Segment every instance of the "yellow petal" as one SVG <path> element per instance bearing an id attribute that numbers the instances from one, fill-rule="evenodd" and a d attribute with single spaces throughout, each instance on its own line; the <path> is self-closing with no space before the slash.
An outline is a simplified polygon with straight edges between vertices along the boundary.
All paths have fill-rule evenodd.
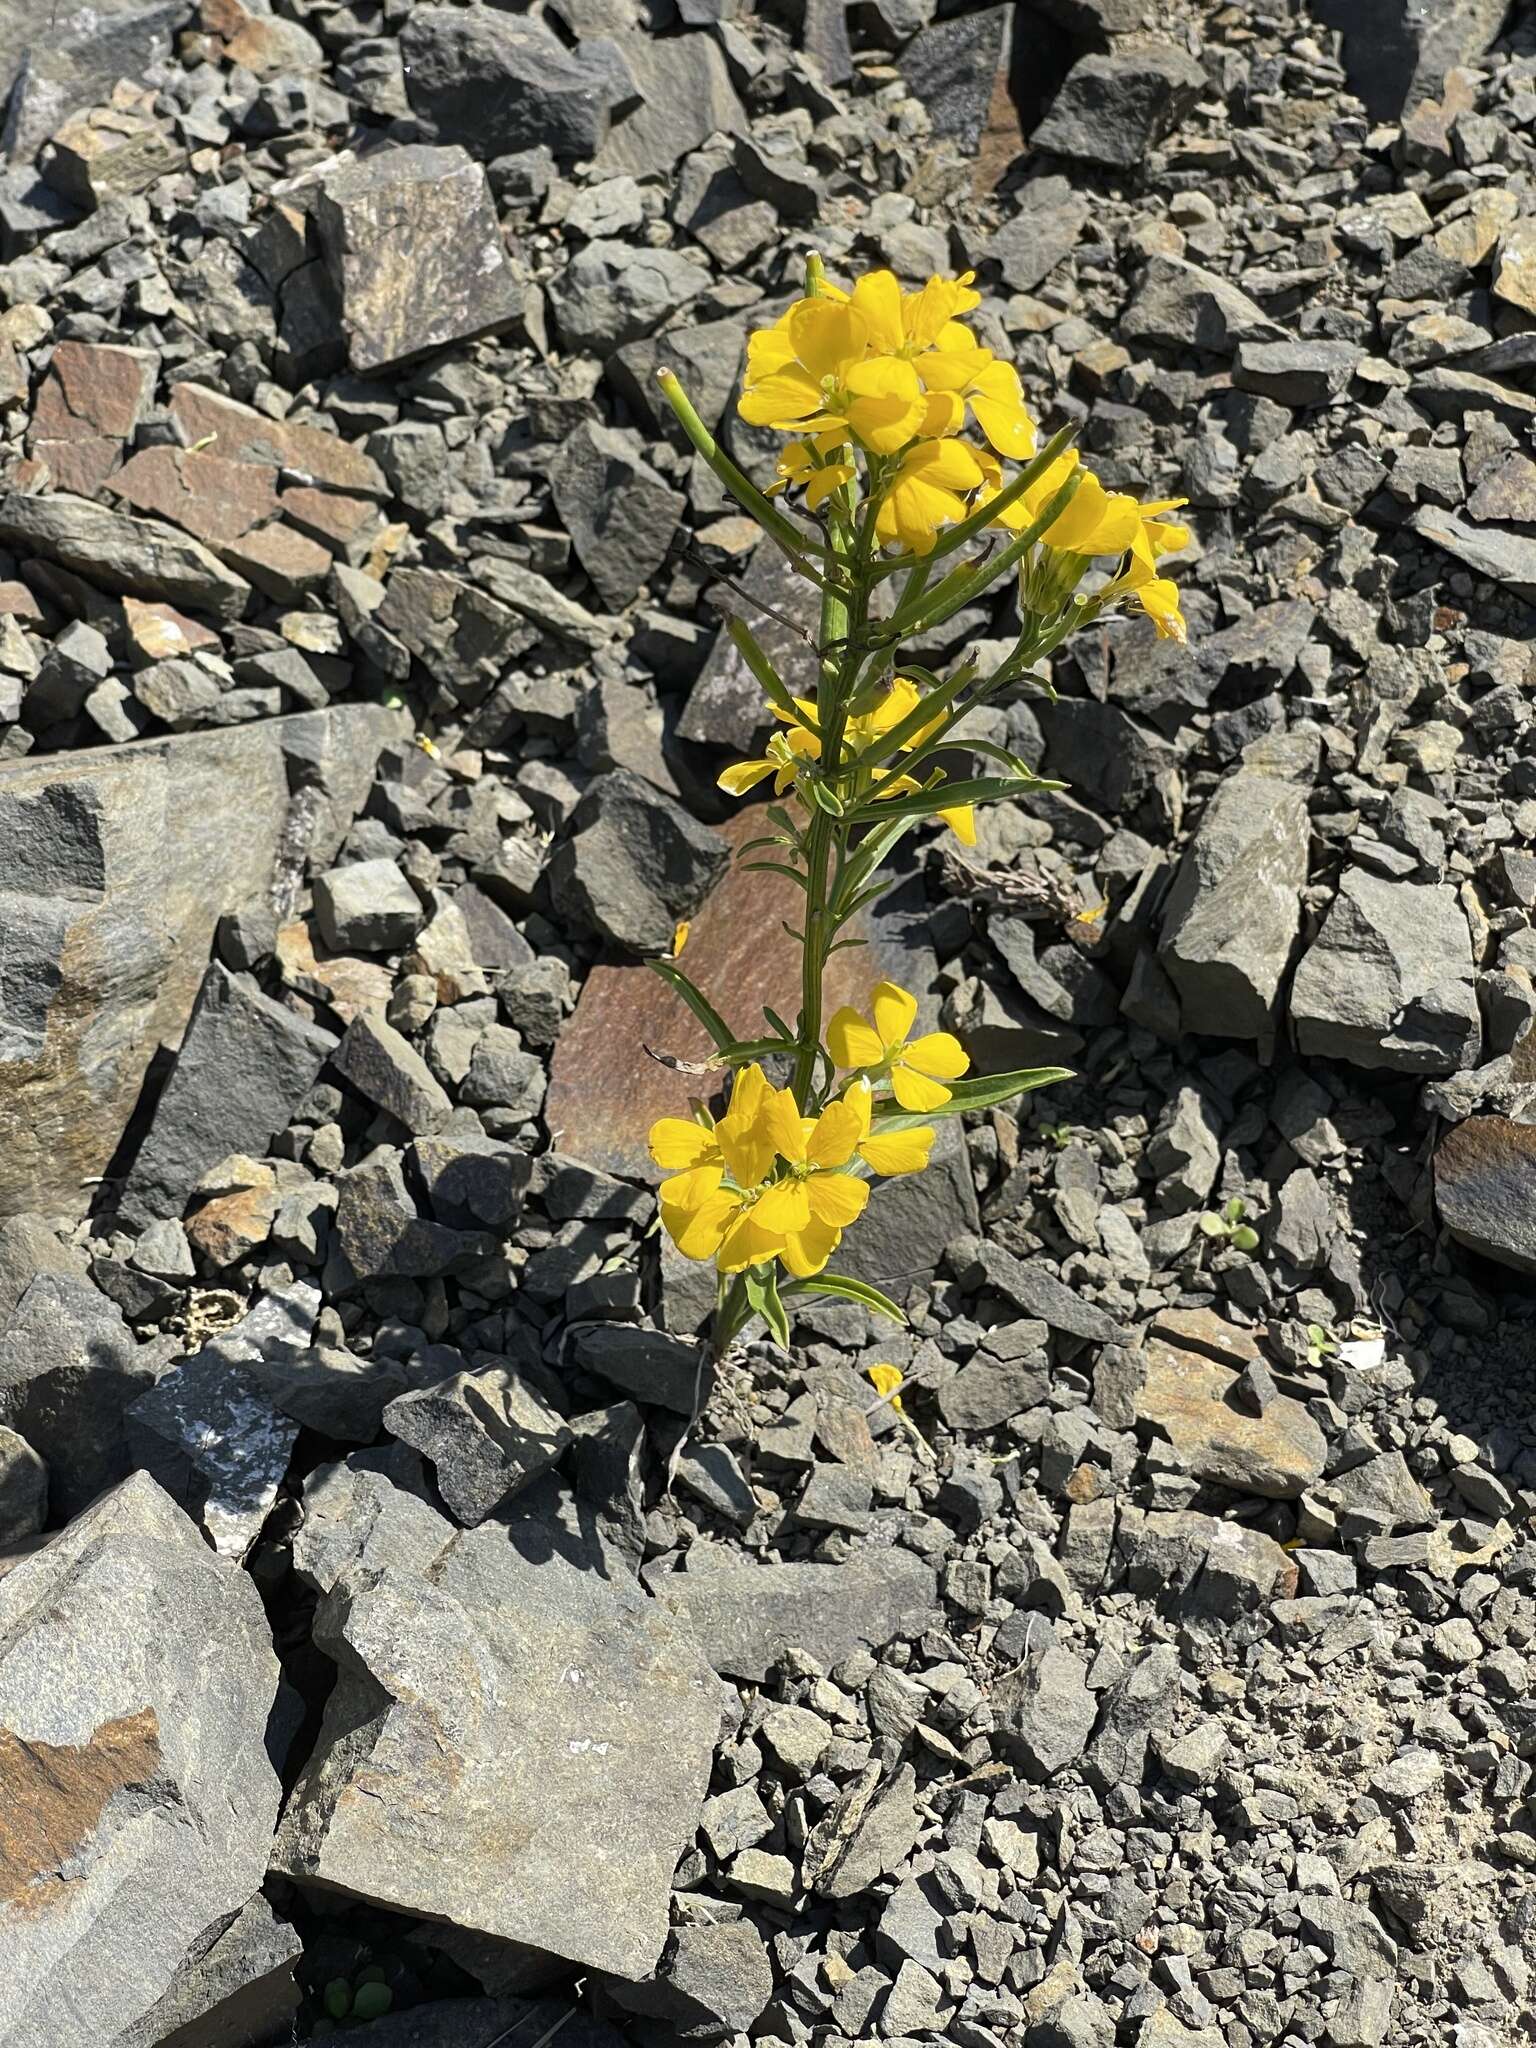
<path id="1" fill-rule="evenodd" d="M 872 990 L 870 998 L 875 1028 L 887 1053 L 903 1045 L 917 1015 L 918 1005 L 916 997 L 893 982 L 883 981 Z"/>
<path id="2" fill-rule="evenodd" d="M 1035 436 L 1033 424 L 1022 406 L 999 402 L 980 394 L 972 394 L 970 404 L 978 425 L 994 449 L 1015 461 L 1026 461 L 1034 454 Z"/>
<path id="3" fill-rule="evenodd" d="M 809 1277 L 823 1269 L 840 1241 L 840 1231 L 813 1220 L 804 1231 L 792 1234 L 785 1239 L 780 1254 L 786 1267 L 795 1277 Z"/>
<path id="4" fill-rule="evenodd" d="M 771 1091 L 766 1100 L 763 1115 L 763 1127 L 776 1153 L 792 1165 L 805 1162 L 807 1141 L 805 1123 L 791 1091 L 787 1088 Z"/>
<path id="5" fill-rule="evenodd" d="M 733 796 L 742 796 L 775 771 L 777 764 L 769 757 L 737 762 L 724 769 L 717 778 L 717 786 Z"/>
<path id="6" fill-rule="evenodd" d="M 808 1192 L 809 1182 L 798 1179 L 787 1179 L 768 1186 L 758 1198 L 754 1207 L 754 1215 L 762 1228 L 781 1234 L 804 1229 L 810 1221 L 812 1206 Z"/>
<path id="7" fill-rule="evenodd" d="M 894 1409 L 901 1410 L 902 1403 L 897 1391 L 904 1383 L 904 1375 L 893 1364 L 878 1363 L 862 1368 L 876 1393 Z"/>
<path id="8" fill-rule="evenodd" d="M 861 1121 L 857 1111 L 848 1101 L 839 1099 L 829 1104 L 816 1120 L 807 1138 L 805 1156 L 813 1165 L 824 1169 L 842 1167 L 852 1158 L 862 1133 Z"/>
<path id="9" fill-rule="evenodd" d="M 1183 642 L 1187 640 L 1187 628 L 1181 612 L 1178 588 L 1171 580 L 1154 578 L 1141 585 L 1134 594 L 1142 609 L 1153 621 L 1158 637 Z"/>
<path id="10" fill-rule="evenodd" d="M 819 297 L 800 301 L 790 310 L 789 333 L 797 359 L 818 387 L 827 376 L 841 379 L 846 366 L 863 358 L 868 338 L 868 323 L 858 309 Z"/>
<path id="11" fill-rule="evenodd" d="M 868 346 L 881 353 L 894 354 L 900 350 L 905 340 L 902 313 L 902 296 L 897 279 L 890 270 L 871 272 L 858 280 L 853 289 L 851 303 L 867 320 Z"/>
<path id="12" fill-rule="evenodd" d="M 662 1210 L 663 1224 L 677 1248 L 685 1257 L 701 1260 L 715 1256 L 740 1209 L 741 1197 L 723 1190 L 696 1210 L 676 1209 L 665 1205 Z"/>
<path id="13" fill-rule="evenodd" d="M 759 1114 L 771 1091 L 767 1076 L 759 1063 L 752 1062 L 738 1069 L 732 1085 L 729 1108 L 731 1116 L 738 1119 L 750 1119 Z"/>
<path id="14" fill-rule="evenodd" d="M 953 1034 L 941 1031 L 924 1034 L 908 1043 L 903 1053 L 903 1063 L 922 1073 L 941 1080 L 951 1080 L 966 1075 L 970 1066 L 970 1060 L 959 1040 Z"/>
<path id="15" fill-rule="evenodd" d="M 763 1228 L 756 1219 L 754 1206 L 743 1209 L 722 1234 L 717 1253 L 719 1267 L 722 1272 L 735 1272 L 772 1258 L 778 1254 L 782 1244 L 781 1236 Z"/>
<path id="16" fill-rule="evenodd" d="M 846 1228 L 862 1214 L 870 1195 L 869 1183 L 856 1176 L 838 1172 L 820 1172 L 813 1175 L 803 1184 L 811 1213 L 820 1223 L 836 1229 Z"/>
<path id="17" fill-rule="evenodd" d="M 663 1207 L 693 1211 L 700 1208 L 719 1192 L 724 1167 L 718 1163 L 705 1163 L 671 1175 L 661 1183 L 657 1191 L 659 1201 Z"/>
<path id="18" fill-rule="evenodd" d="M 708 1158 L 720 1156 L 714 1132 L 689 1119 L 665 1117 L 653 1123 L 647 1136 L 652 1160 L 662 1169 L 673 1172 L 703 1164 Z"/>
<path id="19" fill-rule="evenodd" d="M 941 391 L 935 391 L 928 394 L 918 430 L 925 438 L 941 437 L 954 434 L 964 423 L 965 403 L 958 394 Z"/>
<path id="20" fill-rule="evenodd" d="M 738 412 L 746 423 L 764 426 L 788 426 L 802 421 L 819 412 L 823 402 L 820 384 L 798 367 L 791 365 L 766 377 L 744 390 L 738 402 Z"/>
<path id="21" fill-rule="evenodd" d="M 941 808 L 935 814 L 951 829 L 965 846 L 974 847 L 978 843 L 974 807 L 969 804 Z"/>
<path id="22" fill-rule="evenodd" d="M 861 443 L 874 453 L 893 454 L 903 448 L 919 432 L 927 406 L 917 376 L 910 364 L 879 357 L 850 369 L 846 378 L 848 424 Z"/>
<path id="23" fill-rule="evenodd" d="M 837 1011 L 826 1026 L 827 1047 L 838 1068 L 855 1069 L 878 1066 L 886 1055 L 878 1033 L 853 1008 L 845 1006 Z"/>
<path id="24" fill-rule="evenodd" d="M 883 1176 L 896 1176 L 926 1170 L 935 1135 L 931 1127 L 924 1126 L 900 1132 L 873 1134 L 866 1137 L 859 1147 L 860 1156 L 877 1173 Z"/>
<path id="25" fill-rule="evenodd" d="M 903 1062 L 898 1062 L 891 1071 L 891 1087 L 896 1100 L 905 1111 L 926 1112 L 936 1109 L 949 1100 L 951 1091 L 940 1082 L 920 1073 Z"/>

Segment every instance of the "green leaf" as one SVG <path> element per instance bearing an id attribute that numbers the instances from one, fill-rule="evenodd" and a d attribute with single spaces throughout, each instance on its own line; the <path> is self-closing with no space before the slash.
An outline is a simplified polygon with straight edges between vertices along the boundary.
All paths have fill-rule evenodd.
<path id="1" fill-rule="evenodd" d="M 784 1041 L 789 1044 L 798 1044 L 798 1035 L 776 1011 L 764 1004 L 764 1014 L 767 1022 L 774 1027 Z"/>
<path id="2" fill-rule="evenodd" d="M 873 1121 L 875 1128 L 882 1133 L 918 1128 L 935 1120 L 990 1108 L 1023 1094 L 1073 1078 L 1072 1070 L 1056 1067 L 1014 1070 L 993 1075 L 960 1080 L 947 1084 L 951 1090 L 950 1100 L 933 1110 L 918 1112 L 876 1110 Z"/>
<path id="3" fill-rule="evenodd" d="M 1251 1252 L 1259 1246 L 1260 1241 L 1258 1233 L 1250 1226 L 1242 1225 L 1232 1232 L 1231 1241 L 1235 1248 L 1244 1252 Z"/>
<path id="4" fill-rule="evenodd" d="M 762 1316 L 776 1342 L 787 1351 L 790 1341 L 787 1315 L 779 1292 L 776 1267 L 771 1265 L 748 1268 L 744 1275 L 747 1298 L 752 1308 Z"/>
<path id="5" fill-rule="evenodd" d="M 1211 1212 L 1203 1212 L 1198 1219 L 1198 1228 L 1206 1236 L 1213 1239 L 1227 1236 L 1227 1226 L 1221 1217 Z"/>
<path id="6" fill-rule="evenodd" d="M 352 2009 L 352 1986 L 347 1978 L 336 1978 L 329 1981 L 324 1988 L 323 2001 L 326 2013 L 333 2019 L 345 2018 Z"/>
<path id="7" fill-rule="evenodd" d="M 802 726 L 819 735 L 819 728 L 813 716 L 809 717 L 796 706 L 791 691 L 774 668 L 748 625 L 740 617 L 730 616 L 726 620 L 727 630 L 746 664 L 770 700 L 792 723 Z"/>
<path id="8" fill-rule="evenodd" d="M 360 1987 L 353 2003 L 352 2016 L 361 2020 L 373 2020 L 381 2017 L 391 2009 L 393 2002 L 393 1993 L 387 1984 L 380 1982 L 370 1982 Z"/>
<path id="9" fill-rule="evenodd" d="M 804 892 L 808 890 L 807 878 L 797 870 L 779 862 L 763 861 L 738 863 L 743 871 L 771 872 L 786 877 Z"/>
<path id="10" fill-rule="evenodd" d="M 904 1327 L 908 1320 L 903 1310 L 880 1290 L 867 1283 L 847 1276 L 824 1272 L 814 1277 L 792 1280 L 783 1291 L 790 1296 L 817 1296 L 837 1298 L 855 1303 Z"/>
<path id="11" fill-rule="evenodd" d="M 815 776 L 805 778 L 803 785 L 811 801 L 819 808 L 835 819 L 844 818 L 846 808 L 841 799 L 828 783 Z"/>
<path id="12" fill-rule="evenodd" d="M 670 961 L 652 958 L 648 963 L 685 1003 L 708 1033 L 719 1051 L 726 1051 L 739 1043 L 735 1033 L 686 974 Z"/>
<path id="13" fill-rule="evenodd" d="M 734 497 L 763 530 L 771 536 L 791 560 L 798 572 L 821 588 L 821 579 L 804 559 L 807 553 L 826 555 L 824 543 L 802 532 L 756 487 L 722 451 L 687 398 L 675 374 L 663 371 L 659 378 L 663 393 L 689 440 Z"/>
<path id="14" fill-rule="evenodd" d="M 1239 1222 L 1245 1213 L 1245 1205 L 1242 1198 L 1234 1196 L 1227 1201 L 1221 1213 L 1224 1219 L 1229 1222 Z"/>
<path id="15" fill-rule="evenodd" d="M 920 792 L 881 800 L 860 810 L 856 815 L 861 821 L 884 822 L 892 818 L 920 819 L 933 816 L 939 811 L 967 803 L 978 804 L 1014 796 L 1033 785 L 1032 781 L 1021 785 L 1016 778 L 972 778 L 935 783 Z"/>

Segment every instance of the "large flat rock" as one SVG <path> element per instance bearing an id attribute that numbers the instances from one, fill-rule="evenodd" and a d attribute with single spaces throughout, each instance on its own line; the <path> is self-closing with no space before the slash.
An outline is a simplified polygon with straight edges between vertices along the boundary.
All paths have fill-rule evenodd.
<path id="1" fill-rule="evenodd" d="M 1536 1274 L 1536 1127 L 1515 1123 L 1504 1116 L 1473 1116 L 1449 1130 L 1439 1143 L 1434 1160 L 1435 1197 L 1442 1222 L 1458 1242 L 1481 1255 L 1520 1272 Z"/>
<path id="2" fill-rule="evenodd" d="M 492 1521 L 457 1535 L 443 1523 L 444 1542 L 431 1561 L 344 1569 L 317 1613 L 316 1639 L 339 1666 L 317 1747 L 293 1795 L 275 1848 L 274 1869 L 302 1883 L 340 1892 L 635 1980 L 653 1970 L 668 1934 L 670 1884 L 676 1861 L 695 1830 L 707 1786 L 725 1697 L 687 1623 L 633 1589 L 582 1570 L 542 1542 Z M 381 1493 L 375 1503 L 387 1519 L 392 1502 Z"/>
<path id="3" fill-rule="evenodd" d="M 155 1049 L 178 1042 L 203 979 L 215 926 L 222 915 L 266 902 L 287 903 L 307 857 L 328 863 L 369 786 L 379 750 L 398 722 L 383 708 L 357 704 L 229 729 L 187 734 L 0 765 L 0 1216 L 31 1209 L 82 1214 L 124 1131 Z"/>
<path id="4" fill-rule="evenodd" d="M 9 2048 L 103 2048 L 107 2042 L 161 2040 L 140 2025 L 172 1993 L 189 1958 L 202 1958 L 262 1883 L 280 1790 L 264 1744 L 280 1671 L 255 1583 L 207 1548 L 196 1528 L 142 1473 L 109 1493 L 0 1581 L 0 1951 L 0 2036 Z"/>

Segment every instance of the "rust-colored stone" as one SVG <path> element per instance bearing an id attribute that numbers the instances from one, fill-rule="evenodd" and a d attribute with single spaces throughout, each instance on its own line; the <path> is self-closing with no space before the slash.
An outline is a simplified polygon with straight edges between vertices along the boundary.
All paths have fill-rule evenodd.
<path id="1" fill-rule="evenodd" d="M 229 460 L 283 468 L 296 473 L 285 481 L 380 498 L 388 494 L 385 479 L 375 463 L 360 448 L 319 427 L 273 419 L 225 395 L 190 382 L 177 383 L 172 389 L 168 410 L 193 444 L 212 437 L 210 451 Z"/>
<path id="2" fill-rule="evenodd" d="M 277 508 L 275 472 L 215 455 L 160 446 L 139 451 L 111 480 L 110 491 L 137 511 L 171 521 L 203 542 L 216 546 L 231 543 L 274 516 Z"/>
<path id="3" fill-rule="evenodd" d="M 122 603 L 130 644 L 130 660 L 136 669 L 164 660 L 184 657 L 201 649 L 219 650 L 221 643 L 218 635 L 168 604 L 125 597 Z"/>
<path id="4" fill-rule="evenodd" d="M 218 1181 L 228 1182 L 193 1211 L 185 1225 L 188 1240 L 218 1268 L 226 1267 L 268 1241 L 281 1200 L 272 1168 L 241 1155 L 233 1155 L 204 1180 L 204 1187 Z"/>
<path id="5" fill-rule="evenodd" d="M 598 966 L 589 974 L 575 1013 L 562 1031 L 554 1055 L 544 1117 L 555 1147 L 609 1172 L 652 1175 L 645 1139 L 650 1124 L 665 1114 L 687 1115 L 690 1096 L 719 1097 L 723 1074 L 692 1078 L 650 1059 L 646 1048 L 691 1062 L 708 1058 L 713 1047 L 690 1011 L 653 970 L 643 965 Z M 793 1025 L 799 1008 L 799 946 L 782 928 L 798 921 L 803 898 L 790 881 L 735 862 L 693 919 L 681 965 L 743 1039 L 766 1035 L 765 1004 Z M 875 981 L 910 974 L 910 955 L 891 919 L 874 920 L 866 910 L 844 934 L 869 943 L 834 953 L 827 969 L 825 1014 L 846 1003 L 863 1006 Z M 734 850 L 768 830 L 763 806 L 749 806 L 721 829 Z"/>
<path id="6" fill-rule="evenodd" d="M 1292 1397 L 1277 1394 L 1258 1417 L 1234 1406 L 1229 1399 L 1235 1373 L 1205 1353 L 1181 1348 L 1154 1335 L 1146 1347 L 1147 1377 L 1135 1400 L 1138 1418 L 1163 1430 L 1196 1478 L 1241 1492 L 1279 1499 L 1295 1499 L 1323 1474 L 1327 1450 L 1326 1438 L 1304 1405 Z"/>
<path id="7" fill-rule="evenodd" d="M 64 341 L 56 347 L 37 399 L 28 442 L 33 459 L 46 465 L 53 488 L 93 498 L 121 461 L 124 444 L 143 418 L 153 398 L 159 361 L 150 351 L 121 346 Z"/>
<path id="8" fill-rule="evenodd" d="M 161 1769 L 159 1729 L 155 1710 L 149 1707 L 102 1723 L 82 1745 L 57 1745 L 23 1738 L 0 1726 L 0 1783 L 6 1790 L 0 1805 L 0 1904 L 29 1914 L 45 1907 L 70 1881 L 58 1873 L 89 1843 L 109 1802 L 118 1794 L 151 1781 Z"/>
<path id="9" fill-rule="evenodd" d="M 383 1016 L 394 988 L 394 978 L 388 968 L 377 962 L 346 954 L 331 955 L 316 947 L 309 925 L 301 919 L 279 927 L 274 953 L 285 983 L 297 992 L 325 1003 L 344 1024 L 367 1012 Z"/>
<path id="10" fill-rule="evenodd" d="M 1476 1116 L 1453 1127 L 1440 1142 L 1434 1160 L 1435 1196 L 1442 1222 L 1458 1242 L 1492 1260 L 1524 1273 L 1536 1273 L 1536 1126 L 1518 1124 L 1503 1116 Z"/>
<path id="11" fill-rule="evenodd" d="M 383 525 L 378 506 L 371 500 L 301 485 L 281 492 L 280 507 L 290 525 L 350 564 L 356 565 L 367 552 Z"/>
<path id="12" fill-rule="evenodd" d="M 280 603 L 297 603 L 311 591 L 324 587 L 330 576 L 334 557 L 320 544 L 279 521 L 256 528 L 223 545 L 220 551 L 227 564 L 267 596 Z"/>

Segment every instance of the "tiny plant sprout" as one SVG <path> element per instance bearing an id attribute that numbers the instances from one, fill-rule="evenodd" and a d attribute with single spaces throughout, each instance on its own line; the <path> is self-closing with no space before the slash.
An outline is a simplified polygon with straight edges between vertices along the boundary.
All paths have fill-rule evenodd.
<path id="1" fill-rule="evenodd" d="M 1260 1240 L 1257 1232 L 1244 1221 L 1246 1206 L 1240 1197 L 1231 1197 L 1219 1213 L 1203 1212 L 1199 1220 L 1199 1228 L 1207 1238 L 1224 1241 L 1239 1252 L 1249 1253 L 1258 1248 Z"/>
<path id="2" fill-rule="evenodd" d="M 1161 559 L 1189 543 L 1174 500 L 1145 503 L 1105 486 L 1076 452 L 1071 426 L 1042 441 L 1016 368 L 987 349 L 967 321 L 982 303 L 969 272 L 907 290 L 885 269 L 840 286 L 812 256 L 801 295 L 777 320 L 749 335 L 738 416 L 785 439 L 773 479 L 760 488 L 722 450 L 670 370 L 659 384 L 688 442 L 814 595 L 816 678 L 795 693 L 743 619 L 727 622 L 742 664 L 761 689 L 772 732 L 760 753 L 727 766 L 718 781 L 732 798 L 763 797 L 762 829 L 740 849 L 745 864 L 784 876 L 798 893 L 799 1005 L 792 1021 L 765 1010 L 762 1029 L 739 1029 L 677 963 L 682 944 L 653 964 L 709 1033 L 715 1053 L 703 1069 L 718 1113 L 685 1098 L 650 1130 L 662 1226 L 683 1257 L 713 1263 L 717 1276 L 712 1348 L 722 1356 L 754 1313 L 787 1345 L 789 1299 L 831 1295 L 903 1323 L 903 1310 L 878 1288 L 835 1270 L 840 1243 L 888 1181 L 926 1172 L 941 1121 L 1002 1104 L 1068 1076 L 1057 1067 L 978 1076 L 957 1037 L 927 1026 L 917 993 L 873 976 L 862 1001 L 827 1012 L 826 968 L 837 949 L 859 944 L 856 919 L 885 887 L 879 871 L 911 832 L 934 825 L 973 847 L 981 809 L 1047 787 L 1023 759 L 973 732 L 976 712 L 1026 682 L 1068 637 L 1123 609 L 1142 612 L 1162 639 L 1185 640 L 1178 592 Z M 941 674 L 925 664 L 942 626 L 989 595 L 1010 599 L 1017 635 L 991 668 L 964 652 Z"/>

